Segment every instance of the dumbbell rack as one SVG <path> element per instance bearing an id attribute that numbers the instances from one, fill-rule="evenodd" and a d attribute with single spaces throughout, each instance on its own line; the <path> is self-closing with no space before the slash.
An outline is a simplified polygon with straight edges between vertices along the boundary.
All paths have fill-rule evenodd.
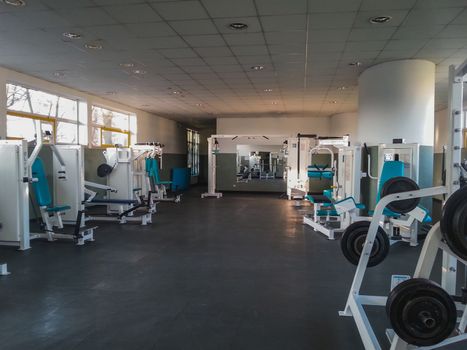
<path id="1" fill-rule="evenodd" d="M 383 216 L 383 212 L 385 207 L 392 202 L 401 200 L 428 197 L 446 194 L 447 190 L 445 186 L 440 186 L 413 191 L 393 194 L 384 197 L 377 203 L 356 271 L 349 293 L 346 305 L 344 310 L 339 312 L 339 316 L 353 317 L 366 350 L 382 350 L 364 309 L 364 306 L 386 306 L 387 296 L 361 295 L 360 291 L 364 278 L 369 260 L 377 233 L 378 226 Z M 404 347 L 398 337 L 394 337 L 391 347 L 392 350 L 396 350 L 408 349 L 407 345 Z M 430 251 L 439 249 L 437 244 L 433 249 L 430 245 Z M 428 260 L 421 254 L 420 261 Z M 427 244 L 431 239 L 424 244 L 423 251 L 425 251 Z M 431 267 L 428 262 L 420 265 Z M 438 224 L 432 228 L 438 227 Z"/>

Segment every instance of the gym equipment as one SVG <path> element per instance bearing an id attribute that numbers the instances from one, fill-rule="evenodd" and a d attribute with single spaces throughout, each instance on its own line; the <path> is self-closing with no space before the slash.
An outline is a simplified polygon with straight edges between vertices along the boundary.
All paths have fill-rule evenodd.
<path id="1" fill-rule="evenodd" d="M 347 227 L 341 241 L 341 248 L 344 255 L 348 261 L 355 265 L 358 265 L 370 225 L 370 221 L 357 221 Z M 368 262 L 368 267 L 376 266 L 384 260 L 389 252 L 390 246 L 390 241 L 384 229 L 379 226 L 375 240 L 370 255 Z"/>
<path id="2" fill-rule="evenodd" d="M 118 189 L 108 185 L 100 184 L 84 180 L 84 147 L 77 145 L 56 145 L 57 149 L 59 150 L 67 169 L 67 181 L 54 181 L 54 197 L 56 202 L 66 199 L 66 202 L 70 204 L 70 208 L 63 217 L 64 222 L 71 223 L 75 223 L 78 212 L 96 205 L 101 205 L 106 207 L 107 215 L 95 215 L 91 213 L 91 210 L 87 210 L 84 221 L 116 221 L 122 224 L 129 222 L 135 222 L 146 225 L 152 222 L 152 211 L 147 199 L 143 198 L 138 191 L 132 191 L 131 197 L 121 198 L 117 196 L 118 191 L 129 191 L 129 186 L 123 186 Z M 109 173 L 118 175 L 118 179 L 122 180 L 121 184 L 124 184 L 123 180 L 129 175 L 125 170 L 124 164 L 117 172 L 116 163 L 111 163 L 113 170 Z M 106 195 L 104 198 L 96 198 L 97 194 L 96 189 L 105 191 Z M 54 169 L 58 168 L 60 164 L 54 161 Z M 127 153 L 122 152 L 124 157 Z M 132 178 L 137 176 L 133 174 Z"/>
<path id="3" fill-rule="evenodd" d="M 443 215 L 440 224 L 440 228 L 444 238 L 451 250 L 452 250 L 459 256 L 466 260 L 467 260 L 467 187 L 463 187 L 450 196 L 443 208 Z"/>
<path id="4" fill-rule="evenodd" d="M 419 187 L 417 183 L 411 179 L 403 176 L 398 176 L 387 180 L 383 185 L 381 193 L 381 197 L 385 197 L 387 195 L 404 192 L 419 190 Z M 413 210 L 418 206 L 420 202 L 420 198 L 414 198 L 409 200 L 399 201 L 395 201 L 388 204 L 387 208 L 392 211 L 398 214 L 406 214 Z"/>
<path id="5" fill-rule="evenodd" d="M 45 238 L 51 241 L 57 239 L 72 239 L 79 245 L 83 245 L 87 241 L 93 241 L 95 227 L 78 227 L 74 234 L 54 232 L 53 227 L 63 228 L 62 215 L 70 206 L 58 204 L 53 207 L 50 194 L 42 163 L 37 157 L 42 147 L 42 135 L 37 140 L 31 153 L 28 157 L 28 144 L 26 140 L 0 140 L 0 164 L 2 168 L 0 172 L 1 191 L 0 210 L 0 220 L 3 224 L 0 233 L 0 245 L 7 245 L 16 246 L 21 250 L 31 249 L 30 241 L 39 238 Z M 35 233 L 30 231 L 29 198 L 29 187 L 31 183 L 40 207 L 42 223 L 41 227 L 42 231 Z M 50 147 L 54 155 L 54 159 L 60 166 L 53 172 L 58 181 L 65 183 L 68 179 L 61 154 L 56 146 L 51 144 Z"/>
<path id="6" fill-rule="evenodd" d="M 464 251 L 466 206 L 465 205 L 465 188 L 460 188 L 464 174 L 461 165 L 463 142 L 462 130 L 464 129 L 463 87 L 467 69 L 467 59 L 460 67 L 449 66 L 450 95 L 448 114 L 450 121 L 449 125 L 451 132 L 446 154 L 446 186 L 435 187 L 387 195 L 380 200 L 376 206 L 344 310 L 338 313 L 342 316 L 353 317 L 366 350 L 380 350 L 381 346 L 368 318 L 364 306 L 387 306 L 394 329 L 387 330 L 386 334 L 391 344 L 390 350 L 405 350 L 414 349 L 415 344 L 428 344 L 426 349 L 436 349 L 467 340 L 467 309 L 465 287 L 462 297 L 455 296 L 458 268 L 459 263 L 467 267 Z M 441 271 L 441 286 L 443 293 L 439 287 L 425 281 L 421 282 L 415 281 L 402 282 L 402 286 L 396 287 L 389 297 L 359 294 L 384 208 L 391 202 L 417 198 L 426 198 L 446 194 L 449 198 L 443 211 L 442 221 L 433 225 L 426 238 L 413 275 L 414 279 L 429 279 L 433 272 L 438 251 L 444 252 Z M 456 300 L 454 313 L 450 297 Z M 451 332 L 453 319 L 455 323 L 455 332 Z M 458 312 L 462 314 L 461 318 L 456 317 Z"/>
<path id="7" fill-rule="evenodd" d="M 162 201 L 179 203 L 181 200 L 181 195 L 179 194 L 174 197 L 167 197 L 167 187 L 171 186 L 173 182 L 171 181 L 161 181 L 159 174 L 159 162 L 157 158 L 149 157 L 145 159 L 145 167 L 146 171 L 150 184 L 151 188 L 152 200 L 160 202 Z"/>
<path id="8" fill-rule="evenodd" d="M 342 232 L 353 222 L 359 220 L 360 210 L 365 208 L 363 204 L 359 203 L 360 197 L 360 179 L 366 175 L 361 172 L 361 146 L 349 146 L 347 147 L 338 147 L 338 155 L 337 170 L 325 171 L 323 176 L 323 167 L 317 167 L 321 170 L 311 170 L 313 177 L 319 179 L 331 177 L 333 181 L 333 190 L 324 190 L 323 195 L 315 195 L 309 194 L 304 197 L 313 204 L 313 215 L 304 215 L 303 220 L 304 224 L 311 226 L 314 230 L 323 234 L 331 240 L 335 239 L 335 233 Z M 328 142 L 332 140 L 327 139 L 322 141 Z M 347 137 L 344 142 L 348 142 Z M 308 173 L 310 176 L 310 169 Z"/>
<path id="9" fill-rule="evenodd" d="M 414 278 L 403 282 L 396 286 L 389 294 L 386 305 L 386 311 L 395 332 L 398 336 L 409 344 L 420 346 L 431 346 L 439 343 L 447 338 L 454 332 L 457 319 L 457 310 L 454 301 L 448 293 L 437 284 L 430 280 L 422 278 Z"/>
<path id="10" fill-rule="evenodd" d="M 218 199 L 222 197 L 222 193 L 216 191 L 216 168 L 217 166 L 216 161 L 216 157 L 219 152 L 219 140 L 225 140 L 229 142 L 233 142 L 237 143 L 242 140 L 246 140 L 258 138 L 259 139 L 269 140 L 273 138 L 286 139 L 290 136 L 286 135 L 212 135 L 207 139 L 208 145 L 208 188 L 207 192 L 201 194 L 201 198 L 206 198 L 213 197 Z"/>

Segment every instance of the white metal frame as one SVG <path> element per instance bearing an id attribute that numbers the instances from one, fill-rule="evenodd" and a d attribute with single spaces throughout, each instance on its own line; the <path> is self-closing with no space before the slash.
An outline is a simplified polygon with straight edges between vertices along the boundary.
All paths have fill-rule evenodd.
<path id="1" fill-rule="evenodd" d="M 460 188 L 459 176 L 461 157 L 461 151 L 463 143 L 463 87 L 464 77 L 467 73 L 467 61 L 457 68 L 451 65 L 449 73 L 450 90 L 449 95 L 449 115 L 451 134 L 449 141 L 446 166 L 447 174 L 447 186 L 436 187 L 390 195 L 382 198 L 377 204 L 364 245 L 344 310 L 339 312 L 339 316 L 349 316 L 353 317 L 366 350 L 380 350 L 381 346 L 378 341 L 363 307 L 365 305 L 386 306 L 387 297 L 380 296 L 361 295 L 360 290 L 365 274 L 369 259 L 377 233 L 377 229 L 385 207 L 393 201 L 412 198 L 419 198 L 440 195 L 450 195 Z M 443 242 L 439 222 L 430 230 L 424 244 L 415 270 L 414 277 L 430 278 L 436 256 L 439 249 L 443 250 L 442 287 L 452 296 L 456 291 L 456 284 L 457 264 L 461 263 L 467 266 L 467 262 L 452 252 L 448 246 Z M 467 333 L 464 333 L 467 325 L 467 306 L 457 304 L 458 310 L 463 312 L 462 316 L 458 321 L 458 335 L 453 336 L 438 344 L 422 349 L 435 349 L 451 344 L 467 340 Z M 387 334 L 391 344 L 391 350 L 406 350 L 415 348 L 398 337 L 392 330 L 388 330 Z"/>
<path id="2" fill-rule="evenodd" d="M 342 200 L 349 198 L 349 201 L 345 201 L 342 206 L 336 209 L 338 215 L 319 216 L 318 213 L 324 205 L 320 203 L 313 203 L 313 216 L 304 215 L 303 219 L 303 223 L 313 228 L 314 230 L 323 234 L 330 240 L 335 240 L 335 233 L 343 232 L 353 221 L 364 219 L 359 216 L 359 210 L 356 206 L 356 202 L 359 202 L 360 196 L 360 183 L 361 179 L 364 175 L 361 171 L 361 146 L 349 146 L 343 147 L 333 144 L 333 146 L 338 147 L 339 151 L 338 160 L 338 169 L 339 175 L 334 174 L 333 179 L 335 199 Z M 345 157 L 352 157 L 351 172 L 349 181 L 346 177 L 346 169 L 340 169 L 346 167 Z M 316 150 L 328 150 L 331 154 L 331 159 L 334 160 L 334 155 L 331 149 L 327 147 L 319 145 L 311 149 L 310 153 Z M 350 182 L 350 193 L 345 193 L 341 194 L 340 191 L 345 192 L 345 183 Z M 325 203 L 324 206 L 329 206 L 329 203 Z M 348 143 L 348 138 L 343 140 Z M 322 141 L 332 141 L 326 139 Z"/>

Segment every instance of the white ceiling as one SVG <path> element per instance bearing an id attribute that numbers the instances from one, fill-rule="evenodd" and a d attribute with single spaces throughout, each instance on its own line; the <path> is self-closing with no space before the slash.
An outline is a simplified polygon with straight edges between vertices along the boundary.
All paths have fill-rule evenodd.
<path id="1" fill-rule="evenodd" d="M 357 110 L 357 79 L 360 72 L 370 65 L 395 59 L 416 58 L 428 59 L 437 64 L 436 105 L 441 109 L 446 103 L 447 70 L 450 64 L 460 64 L 467 56 L 467 0 L 182 0 L 163 1 L 121 0 L 27 0 L 27 7 L 16 8 L 0 3 L 0 65 L 98 95 L 162 115 L 187 121 L 218 116 L 240 115 L 252 116 L 284 114 L 323 116 Z M 132 62 L 148 73 L 139 77 L 119 65 L 125 62 Z M 380 25 L 369 24 L 368 18 L 381 15 L 392 16 L 392 22 Z M 68 31 L 82 33 L 83 39 L 67 42 L 61 35 Z M 227 25 L 233 22 L 241 22 L 250 25 L 246 31 L 232 31 Z M 86 50 L 84 43 L 97 41 L 104 45 L 102 50 Z M 264 71 L 252 71 L 252 65 L 264 65 Z M 364 64 L 357 68 L 348 64 L 359 60 Z M 64 72 L 64 77 L 53 76 L 56 71 Z M 179 95 L 172 94 L 174 90 L 182 91 Z"/>

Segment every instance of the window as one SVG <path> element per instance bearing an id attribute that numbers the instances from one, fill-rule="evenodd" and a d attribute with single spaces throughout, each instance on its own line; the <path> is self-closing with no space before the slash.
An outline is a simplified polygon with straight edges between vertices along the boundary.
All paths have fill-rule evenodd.
<path id="1" fill-rule="evenodd" d="M 18 85 L 12 84 L 6 84 L 7 104 L 7 137 L 11 139 L 26 139 L 30 141 L 35 139 L 38 133 L 42 134 L 49 132 L 54 142 L 70 144 L 86 143 L 87 135 L 84 131 L 86 123 L 86 118 L 80 117 L 80 109 L 86 110 L 86 104 L 79 101 Z"/>
<path id="2" fill-rule="evenodd" d="M 95 147 L 111 147 L 117 144 L 127 147 L 136 142 L 136 115 L 123 112 L 119 112 L 96 106 L 92 106 L 92 120 L 91 141 L 91 145 Z"/>
<path id="3" fill-rule="evenodd" d="M 191 172 L 192 176 L 199 176 L 199 146 L 200 140 L 198 132 L 187 128 L 187 164 L 190 169 L 191 167 Z"/>

